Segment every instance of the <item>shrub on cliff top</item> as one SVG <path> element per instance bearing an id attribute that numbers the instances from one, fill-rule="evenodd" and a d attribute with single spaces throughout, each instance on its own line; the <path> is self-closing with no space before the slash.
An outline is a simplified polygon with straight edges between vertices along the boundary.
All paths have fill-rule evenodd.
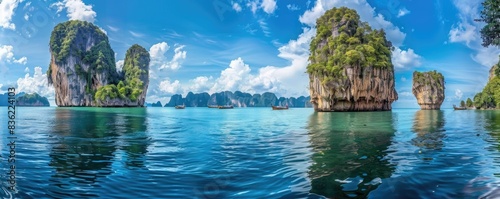
<path id="1" fill-rule="evenodd" d="M 386 40 L 384 30 L 372 30 L 368 23 L 360 21 L 359 16 L 356 11 L 345 7 L 335 8 L 328 11 L 316 21 L 317 34 L 310 43 L 310 63 L 307 68 L 307 73 L 323 76 L 332 76 L 336 77 L 340 76 L 343 68 L 349 65 L 357 65 L 365 67 L 370 66 L 381 68 L 393 69 L 391 58 L 392 43 Z"/>
<path id="2" fill-rule="evenodd" d="M 148 75 L 150 56 L 148 51 L 139 45 L 135 44 L 127 50 L 127 51 L 124 63 L 123 72 L 125 75 L 125 80 L 119 81 L 117 85 L 110 85 L 99 88 L 95 96 L 96 99 L 104 101 L 108 98 L 110 99 L 117 98 L 127 98 L 133 101 L 137 101 L 139 96 L 143 92 L 144 82 L 143 81 Z"/>

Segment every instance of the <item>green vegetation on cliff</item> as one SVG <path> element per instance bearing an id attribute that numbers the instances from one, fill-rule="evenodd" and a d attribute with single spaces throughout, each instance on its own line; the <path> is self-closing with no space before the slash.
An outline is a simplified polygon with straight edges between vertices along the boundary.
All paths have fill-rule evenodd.
<path id="1" fill-rule="evenodd" d="M 474 106 L 477 108 L 485 109 L 489 108 L 493 108 L 500 107 L 500 79 L 497 75 L 489 81 L 488 82 L 481 92 L 477 93 L 474 97 Z"/>
<path id="2" fill-rule="evenodd" d="M 91 23 L 85 21 L 71 20 L 57 25 L 52 32 L 49 45 L 50 45 L 51 53 L 55 58 L 55 62 L 59 64 L 63 63 L 70 56 L 74 56 L 78 58 L 83 58 L 87 56 L 87 54 L 95 54 L 102 50 L 107 56 L 108 52 L 112 52 L 113 56 L 109 57 L 105 57 L 110 61 L 114 59 L 114 53 L 109 44 L 107 36 L 96 26 Z M 92 42 L 96 44 L 94 49 L 92 49 L 88 52 L 82 51 L 86 45 L 90 38 Z M 102 45 L 101 42 L 105 42 Z"/>
<path id="3" fill-rule="evenodd" d="M 392 43 L 386 40 L 384 30 L 374 30 L 365 22 L 361 22 L 359 16 L 356 11 L 345 7 L 330 9 L 317 20 L 316 26 L 317 30 L 317 34 L 311 42 L 310 47 L 311 54 L 309 58 L 311 62 L 307 68 L 307 73 L 329 77 L 340 77 L 344 67 L 357 65 L 365 67 L 371 66 L 379 68 L 387 68 L 392 70 L 391 55 Z"/>
<path id="4" fill-rule="evenodd" d="M 84 21 L 72 20 L 56 25 L 52 32 L 49 45 L 54 61 L 58 65 L 67 64 L 68 58 L 71 56 L 89 66 L 88 70 L 83 70 L 80 64 L 76 63 L 77 67 L 75 72 L 82 78 L 88 80 L 86 87 L 87 92 L 92 92 L 91 86 L 92 84 L 92 75 L 95 71 L 101 73 L 106 73 L 108 78 L 108 82 L 113 83 L 117 83 L 119 79 L 118 73 L 116 71 L 114 50 L 112 50 L 107 37 L 99 28 L 91 23 Z M 88 45 L 93 43 L 94 45 L 87 51 L 85 50 Z M 49 84 L 53 82 L 52 77 L 48 75 Z M 50 74 L 52 70 L 51 66 L 49 66 L 48 74 Z"/>
<path id="5" fill-rule="evenodd" d="M 500 47 L 500 21 L 498 20 L 500 17 L 500 1 L 496 0 L 486 0 L 482 3 L 483 9 L 481 12 L 481 17 L 480 21 L 487 23 L 481 30 L 481 36 L 483 40 L 483 47 L 494 46 Z M 475 95 L 473 101 L 474 106 L 481 109 L 494 108 L 500 107 L 500 61 L 499 59 L 499 63 L 492 67 L 493 73 L 495 75 L 490 74 L 490 79 L 487 83 L 483 90 Z M 500 60 L 500 54 L 499 57 Z"/>
<path id="6" fill-rule="evenodd" d="M 95 95 L 95 98 L 101 100 L 106 100 L 106 98 L 112 99 L 117 98 L 127 98 L 135 102 L 143 91 L 144 85 L 144 81 L 147 77 L 149 68 L 150 56 L 148 51 L 139 45 L 136 44 L 127 50 L 126 57 L 124 63 L 123 72 L 125 75 L 124 81 L 119 81 L 118 85 L 109 85 L 99 88 Z"/>
<path id="7" fill-rule="evenodd" d="M 442 85 L 442 83 L 444 84 L 444 76 L 440 73 L 435 70 L 431 71 L 425 72 L 421 72 L 415 71 L 414 80 L 414 82 L 425 85 L 430 83 L 428 78 L 425 78 L 425 74 L 427 74 L 431 77 L 434 82 L 438 83 L 439 88 L 441 89 L 444 85 Z M 441 81 L 442 79 L 443 81 Z"/>

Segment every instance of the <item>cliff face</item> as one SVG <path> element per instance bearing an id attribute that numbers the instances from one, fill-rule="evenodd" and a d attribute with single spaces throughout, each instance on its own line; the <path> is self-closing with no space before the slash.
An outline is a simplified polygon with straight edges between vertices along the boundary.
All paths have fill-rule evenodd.
<path id="1" fill-rule="evenodd" d="M 164 107 L 172 107 L 183 104 L 189 107 L 206 107 L 209 105 L 232 105 L 236 107 L 269 107 L 275 105 L 287 105 L 290 107 L 313 107 L 310 103 L 310 98 L 302 96 L 298 98 L 286 98 L 282 97 L 278 99 L 274 93 L 267 92 L 263 94 L 257 94 L 251 95 L 251 94 L 238 91 L 234 92 L 226 91 L 227 92 L 214 93 L 210 96 L 207 92 L 195 94 L 191 92 L 184 98 L 179 94 L 173 95 L 170 100 Z"/>
<path id="2" fill-rule="evenodd" d="M 489 72 L 489 79 L 482 91 L 476 94 L 473 99 L 473 106 L 478 109 L 498 109 L 500 106 L 500 95 L 498 94 L 500 90 L 500 78 L 495 74 L 499 74 L 498 73 L 494 71 L 497 71 L 499 66 L 498 64 L 493 66 L 492 67 Z"/>
<path id="3" fill-rule="evenodd" d="M 141 82 L 135 81 L 128 81 L 125 73 L 120 74 L 116 71 L 115 60 L 115 55 L 109 44 L 107 36 L 96 26 L 88 22 L 78 21 L 69 21 L 57 25 L 52 32 L 50 40 L 50 46 L 51 60 L 47 75 L 49 83 L 53 85 L 55 89 L 55 101 L 58 106 L 143 106 L 145 94 L 148 82 L 148 66 L 142 66 L 146 64 L 149 65 L 149 54 L 139 62 L 140 66 L 147 74 L 140 77 Z M 141 75 L 141 71 L 129 70 Z M 140 92 L 133 88 L 144 88 Z M 126 89 L 119 91 L 123 87 L 127 87 Z M 135 98 L 131 97 L 133 91 Z M 140 97 L 136 96 L 138 92 Z M 117 85 L 121 86 L 119 89 Z"/>
<path id="4" fill-rule="evenodd" d="M 417 99 L 417 101 L 420 106 L 422 110 L 439 110 L 441 105 L 445 98 L 444 91 L 445 87 L 444 82 L 444 78 L 441 73 L 434 71 L 425 72 L 423 73 L 415 71 L 413 74 L 413 83 L 412 92 Z"/>
<path id="5" fill-rule="evenodd" d="M 310 63 L 307 68 L 309 74 L 311 101 L 316 111 L 386 111 L 392 109 L 391 105 L 393 101 L 397 100 L 398 96 L 395 90 L 394 72 L 391 60 L 391 52 L 392 44 L 386 40 L 384 30 L 372 30 L 368 24 L 361 22 L 356 11 L 343 7 L 327 11 L 317 22 L 317 33 L 310 46 Z"/>
<path id="6" fill-rule="evenodd" d="M 489 77 L 488 81 L 491 81 L 495 76 L 496 78 L 495 71 L 496 71 L 498 66 L 496 65 L 494 65 L 494 66 L 490 68 L 489 73 Z"/>

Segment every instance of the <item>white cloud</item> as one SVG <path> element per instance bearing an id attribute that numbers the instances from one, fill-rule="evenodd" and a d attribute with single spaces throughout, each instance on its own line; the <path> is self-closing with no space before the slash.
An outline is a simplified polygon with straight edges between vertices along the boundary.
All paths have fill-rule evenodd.
<path id="1" fill-rule="evenodd" d="M 65 1 L 60 1 L 52 4 L 51 6 L 53 7 L 57 7 L 57 13 L 61 12 L 62 10 L 66 9 L 67 15 L 70 21 L 71 20 L 78 20 L 91 22 L 93 23 L 97 14 L 96 13 L 92 8 L 92 5 L 87 5 L 80 0 L 63 0 Z"/>
<path id="2" fill-rule="evenodd" d="M 399 92 L 399 95 L 402 96 L 409 97 L 414 95 L 410 92 Z"/>
<path id="3" fill-rule="evenodd" d="M 27 22 L 29 20 L 29 16 L 27 12 L 24 16 L 24 18 Z"/>
<path id="4" fill-rule="evenodd" d="M 277 6 L 276 1 L 274 0 L 263 0 L 261 4 L 261 7 L 264 11 L 265 12 L 269 14 L 271 14 L 276 10 Z"/>
<path id="5" fill-rule="evenodd" d="M 11 22 L 14 14 L 14 11 L 17 7 L 20 2 L 19 0 L 4 0 L 0 1 L 0 27 L 7 29 L 15 30 L 15 24 Z"/>
<path id="6" fill-rule="evenodd" d="M 232 8 L 237 12 L 238 12 L 242 11 L 242 7 L 237 3 L 236 2 L 232 2 Z"/>
<path id="7" fill-rule="evenodd" d="M 420 64 L 421 57 L 415 53 L 413 49 L 403 50 L 399 48 L 395 48 L 392 52 L 392 61 L 393 65 L 397 68 L 405 68 L 422 65 Z"/>
<path id="8" fill-rule="evenodd" d="M 209 92 L 210 89 L 213 85 L 213 78 L 212 76 L 208 77 L 204 76 L 198 76 L 200 77 L 196 77 L 196 78 L 189 81 L 191 85 L 189 87 L 189 91 L 196 93 L 207 92 Z"/>
<path id="9" fill-rule="evenodd" d="M 464 42 L 469 46 L 471 41 L 477 40 L 479 38 L 476 32 L 476 27 L 466 22 L 464 23 L 460 23 L 455 27 L 450 30 L 449 34 L 449 38 L 450 42 Z"/>
<path id="10" fill-rule="evenodd" d="M 26 67 L 24 71 L 25 73 L 29 73 L 30 71 L 29 67 Z"/>
<path id="11" fill-rule="evenodd" d="M 406 15 L 410 13 L 410 11 L 405 8 L 401 8 L 403 9 L 400 9 L 397 16 L 398 18 Z"/>
<path id="12" fill-rule="evenodd" d="M 116 70 L 119 72 L 121 72 L 123 68 L 124 64 L 124 60 L 120 60 L 116 62 Z"/>
<path id="13" fill-rule="evenodd" d="M 473 20 L 481 18 L 480 17 L 481 0 L 471 0 L 467 1 L 453 0 L 453 3 L 459 12 L 458 16 L 459 16 L 460 21 L 453 25 L 452 26 L 449 33 L 449 41 L 453 43 L 462 43 L 475 52 L 470 56 L 474 61 L 484 66 L 489 68 L 498 62 L 498 56 L 500 53 L 500 48 L 491 46 L 486 48 L 482 46 L 482 40 L 480 37 L 480 31 L 485 24 L 486 23 L 480 22 L 476 22 Z"/>
<path id="14" fill-rule="evenodd" d="M 161 42 L 154 45 L 150 48 L 150 55 L 153 61 L 154 60 L 164 56 L 165 53 L 169 50 L 170 46 L 165 42 Z"/>
<path id="15" fill-rule="evenodd" d="M 289 10 L 294 11 L 301 9 L 296 5 L 294 4 L 288 4 L 287 7 Z"/>
<path id="16" fill-rule="evenodd" d="M 265 36 L 269 37 L 271 33 L 267 24 L 263 19 L 259 19 L 261 20 L 258 20 L 259 25 L 261 28 Z"/>
<path id="17" fill-rule="evenodd" d="M 54 89 L 53 87 L 48 85 L 47 76 L 46 74 L 42 72 L 42 68 L 40 67 L 35 67 L 33 77 L 32 75 L 31 77 L 29 73 L 26 74 L 24 78 L 19 78 L 17 81 L 17 91 L 20 92 L 33 93 L 35 92 L 45 97 L 52 98 L 53 98 L 54 94 Z"/>
<path id="18" fill-rule="evenodd" d="M 16 59 L 13 52 L 13 46 L 7 45 L 4 45 L 0 46 L 0 63 L 14 63 L 21 64 L 25 65 L 27 62 L 27 57 L 21 57 L 20 59 Z"/>
<path id="19" fill-rule="evenodd" d="M 375 14 L 375 9 L 368 4 L 366 0 L 358 0 L 354 1 L 342 0 L 329 1 L 323 0 L 318 0 L 313 8 L 307 10 L 304 14 L 300 16 L 299 21 L 311 27 L 314 27 L 316 23 L 316 20 L 328 10 L 334 7 L 340 7 L 344 6 L 356 10 L 360 16 L 361 20 L 369 23 L 372 28 L 379 29 L 384 29 L 386 33 L 388 40 L 392 42 L 394 46 L 398 47 L 401 46 L 406 36 L 406 34 L 401 31 L 400 28 L 388 21 L 380 14 Z"/>
<path id="20" fill-rule="evenodd" d="M 170 96 L 175 94 L 182 93 L 183 91 L 182 86 L 178 80 L 176 80 L 172 82 L 171 81 L 167 79 L 168 80 L 161 81 L 159 85 L 159 90 L 165 94 Z"/>
<path id="21" fill-rule="evenodd" d="M 27 9 L 31 4 L 31 2 L 29 1 L 24 5 L 23 9 Z"/>
<path id="22" fill-rule="evenodd" d="M 304 28 L 303 33 L 295 40 L 291 40 L 285 45 L 279 48 L 279 57 L 289 60 L 292 64 L 282 67 L 271 66 L 261 67 L 254 75 L 248 64 L 245 63 L 241 57 L 231 61 L 228 68 L 222 71 L 219 77 L 215 79 L 215 82 L 210 90 L 211 93 L 227 90 L 233 91 L 237 90 L 252 93 L 262 93 L 267 91 L 276 93 L 279 96 L 293 96 L 308 95 L 308 77 L 305 73 L 308 62 L 309 44 L 315 33 L 315 29 L 311 28 Z"/>
<path id="23" fill-rule="evenodd" d="M 251 8 L 252 13 L 253 13 L 255 14 L 258 8 L 258 6 L 257 1 L 250 1 L 246 4 L 247 6 L 247 7 Z"/>
<path id="24" fill-rule="evenodd" d="M 157 66 L 159 70 L 160 69 L 166 69 L 177 70 L 182 67 L 181 66 L 182 62 L 186 59 L 187 53 L 188 52 L 182 49 L 186 46 L 182 45 L 177 46 L 174 50 L 174 54 L 171 60 L 168 60 L 168 59 L 165 54 L 170 48 L 170 47 L 166 42 L 162 42 L 154 45 L 150 48 L 151 64 L 151 66 Z"/>
<path id="25" fill-rule="evenodd" d="M 107 27 L 111 30 L 111 31 L 116 32 L 121 29 L 108 25 Z"/>
<path id="26" fill-rule="evenodd" d="M 401 77 L 401 81 L 406 82 L 408 80 L 404 77 Z"/>
<path id="27" fill-rule="evenodd" d="M 130 34 L 135 37 L 139 37 L 139 38 L 144 36 L 145 35 L 137 32 L 131 31 L 129 31 Z"/>
<path id="28" fill-rule="evenodd" d="M 463 93 L 460 89 L 455 89 L 455 98 L 460 99 L 462 99 Z"/>
<path id="29" fill-rule="evenodd" d="M 227 90 L 232 91 L 239 90 L 244 91 L 248 91 L 248 88 L 243 88 L 245 84 L 249 82 L 245 81 L 248 77 L 250 73 L 251 69 L 248 65 L 244 63 L 243 59 L 239 58 L 238 59 L 232 60 L 230 64 L 229 63 L 229 68 L 227 68 L 221 72 L 220 77 L 216 81 L 214 85 L 211 90 L 211 92 L 225 91 Z"/>
<path id="30" fill-rule="evenodd" d="M 175 53 L 172 60 L 169 64 L 170 66 L 166 68 L 169 68 L 173 70 L 176 70 L 180 68 L 182 63 L 186 58 L 187 52 L 185 51 L 183 51 L 184 45 L 180 45 L 182 46 L 179 46 L 174 49 L 174 53 Z"/>
<path id="31" fill-rule="evenodd" d="M 23 65 L 27 64 L 27 57 L 23 57 L 17 60 L 14 60 L 14 63 L 21 64 Z"/>

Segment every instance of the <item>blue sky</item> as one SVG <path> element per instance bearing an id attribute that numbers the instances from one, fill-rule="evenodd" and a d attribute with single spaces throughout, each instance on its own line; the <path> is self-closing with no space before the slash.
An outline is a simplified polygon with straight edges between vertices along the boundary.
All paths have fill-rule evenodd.
<path id="1" fill-rule="evenodd" d="M 308 77 L 305 73 L 310 40 L 315 34 L 314 21 L 329 8 L 344 6 L 357 10 L 363 21 L 369 22 L 372 27 L 385 29 L 389 40 L 396 46 L 393 56 L 399 100 L 392 105 L 396 108 L 413 108 L 418 106 L 411 92 L 412 73 L 416 70 L 420 71 L 437 70 L 445 75 L 446 87 L 446 100 L 442 107 L 449 107 L 481 90 L 486 83 L 489 68 L 498 61 L 499 48 L 482 48 L 479 31 L 484 24 L 472 21 L 479 16 L 481 0 L 441 0 L 433 1 L 401 0 L 378 1 L 374 0 L 320 0 L 316 1 L 280 0 L 138 1 L 98 0 L 69 0 L 55 1 L 3 0 L 0 5 L 0 90 L 5 91 L 8 86 L 15 86 L 20 91 L 41 93 L 53 101 L 53 88 L 47 86 L 45 74 L 50 60 L 48 45 L 51 31 L 56 24 L 72 19 L 91 21 L 105 31 L 116 54 L 117 66 L 121 64 L 127 49 L 135 42 L 149 50 L 152 58 L 147 102 L 166 101 L 175 93 L 185 94 L 190 91 L 211 93 L 226 90 L 239 90 L 251 93 L 274 92 L 279 96 L 291 96 L 308 95 Z"/>

